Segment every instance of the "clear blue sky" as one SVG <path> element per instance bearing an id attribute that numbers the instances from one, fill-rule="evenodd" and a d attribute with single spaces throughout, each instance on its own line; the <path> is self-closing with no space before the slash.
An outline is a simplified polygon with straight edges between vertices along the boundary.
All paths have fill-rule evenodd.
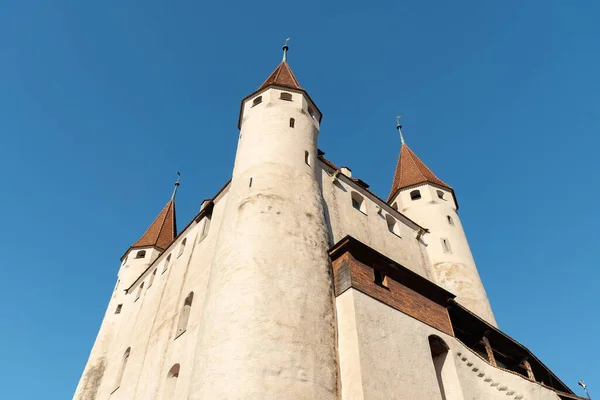
<path id="1" fill-rule="evenodd" d="M 600 92 L 600 3 L 589 1 L 415 2 L 312 2 L 89 1 L 4 0 L 0 6 L 0 114 L 2 199 L 0 241 L 3 258 L 0 387 L 0 398 L 62 400 L 72 396 L 98 329 L 115 282 L 120 256 L 142 233 L 169 198 L 176 170 L 183 172 L 177 207 L 180 228 L 186 225 L 204 198 L 210 198 L 230 178 L 238 133 L 236 126 L 240 99 L 255 90 L 279 62 L 284 38 L 291 35 L 289 60 L 296 75 L 324 113 L 319 145 L 333 162 L 351 167 L 380 197 L 387 197 L 399 149 L 394 116 L 403 113 L 405 137 L 412 148 L 442 179 L 455 187 L 461 207 L 460 214 L 500 327 L 530 349 L 580 395 L 576 381 L 586 379 L 592 395 L 600 396 L 600 333 L 598 289 L 600 250 L 599 242 Z"/>

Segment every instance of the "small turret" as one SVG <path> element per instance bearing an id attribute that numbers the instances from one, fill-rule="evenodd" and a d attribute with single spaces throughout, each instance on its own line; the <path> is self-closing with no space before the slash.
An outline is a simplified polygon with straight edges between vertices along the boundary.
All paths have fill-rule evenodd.
<path id="1" fill-rule="evenodd" d="M 458 205 L 453 188 L 437 177 L 416 155 L 404 142 L 400 124 L 398 124 L 402 144 L 394 179 L 388 201 L 390 205 L 429 230 L 428 234 L 423 237 L 432 266 L 436 283 L 456 295 L 458 302 L 491 324 L 496 325 L 495 319 L 469 247 L 460 219 L 457 213 Z"/>
<path id="2" fill-rule="evenodd" d="M 122 266 L 119 272 L 119 285 L 124 285 L 121 287 L 128 287 L 148 266 L 152 262 L 167 248 L 171 245 L 177 234 L 175 206 L 175 197 L 177 189 L 180 184 L 178 179 L 175 183 L 175 188 L 170 199 L 140 239 L 135 242 L 126 252 L 121 259 Z"/>

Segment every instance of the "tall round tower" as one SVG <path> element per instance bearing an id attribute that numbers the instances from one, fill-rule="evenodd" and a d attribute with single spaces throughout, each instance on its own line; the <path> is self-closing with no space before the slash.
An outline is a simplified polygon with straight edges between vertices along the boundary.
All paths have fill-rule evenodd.
<path id="1" fill-rule="evenodd" d="M 232 180 L 227 193 L 210 276 L 194 364 L 190 399 L 337 399 L 334 313 L 328 254 L 329 244 L 322 195 L 316 174 L 317 141 L 321 114 L 307 92 L 300 87 L 285 58 L 286 45 L 282 62 L 256 92 L 242 100 L 239 122 L 240 133 Z"/>
<path id="2" fill-rule="evenodd" d="M 427 245 L 427 252 L 430 259 L 437 284 L 456 295 L 459 303 L 491 324 L 497 326 L 487 295 L 480 278 L 464 231 L 459 217 L 457 213 L 458 207 L 454 190 L 435 175 L 415 154 L 404 142 L 400 125 L 398 125 L 402 141 L 400 154 L 388 203 L 428 230 L 428 234 L 423 236 L 423 240 Z"/>

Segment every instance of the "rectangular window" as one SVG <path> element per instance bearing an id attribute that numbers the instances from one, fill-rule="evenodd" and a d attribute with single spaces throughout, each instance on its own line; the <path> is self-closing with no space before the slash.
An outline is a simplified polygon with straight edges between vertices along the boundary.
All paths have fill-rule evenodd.
<path id="1" fill-rule="evenodd" d="M 115 312 L 115 314 L 120 314 L 122 309 L 122 304 L 119 304 L 116 309 Z"/>
<path id="2" fill-rule="evenodd" d="M 444 238 L 440 240 L 441 241 L 444 253 L 452 253 L 452 251 L 448 240 Z"/>
<path id="3" fill-rule="evenodd" d="M 387 288 L 387 278 L 384 272 L 374 269 L 374 281 L 376 284 Z"/>

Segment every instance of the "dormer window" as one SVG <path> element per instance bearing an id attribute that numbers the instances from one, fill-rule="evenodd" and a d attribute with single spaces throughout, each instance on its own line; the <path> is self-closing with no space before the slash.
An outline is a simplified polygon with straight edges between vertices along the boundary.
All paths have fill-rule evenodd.
<path id="1" fill-rule="evenodd" d="M 253 107 L 261 103 L 262 101 L 262 96 L 259 96 L 257 97 L 253 100 L 252 108 Z"/>
<path id="2" fill-rule="evenodd" d="M 288 101 L 292 101 L 292 94 L 285 92 L 281 92 L 280 97 L 281 100 Z"/>
<path id="3" fill-rule="evenodd" d="M 137 252 L 135 258 L 138 259 L 145 258 L 146 252 L 145 250 L 142 250 Z"/>
<path id="4" fill-rule="evenodd" d="M 416 200 L 421 199 L 421 194 L 419 190 L 414 190 L 410 192 L 411 201 L 412 200 Z"/>

